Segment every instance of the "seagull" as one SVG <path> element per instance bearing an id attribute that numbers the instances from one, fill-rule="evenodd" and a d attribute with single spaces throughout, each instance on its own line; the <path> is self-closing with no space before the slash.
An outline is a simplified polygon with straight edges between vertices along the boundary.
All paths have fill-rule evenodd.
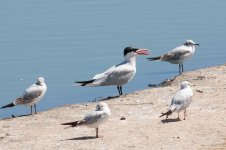
<path id="1" fill-rule="evenodd" d="M 161 113 L 163 114 L 159 117 L 161 117 L 166 115 L 166 121 L 168 117 L 168 115 L 171 115 L 174 111 L 178 112 L 178 119 L 180 119 L 179 116 L 179 111 L 180 113 L 183 109 L 184 111 L 184 119 L 185 121 L 186 109 L 190 104 L 192 100 L 193 92 L 191 88 L 189 87 L 194 84 L 192 84 L 187 81 L 183 81 L 182 83 L 181 81 L 181 89 L 176 93 L 171 102 L 171 104 L 168 111 L 165 113 Z"/>
<path id="2" fill-rule="evenodd" d="M 125 60 L 119 64 L 111 67 L 104 72 L 96 75 L 93 78 L 93 79 L 86 81 L 78 81 L 74 83 L 79 86 L 92 86 L 90 87 L 99 86 L 109 86 L 113 85 L 117 86 L 117 87 L 119 94 L 119 95 L 123 95 L 122 89 L 122 85 L 126 84 L 129 81 L 133 78 L 136 72 L 136 56 L 139 55 L 148 55 L 148 51 L 150 50 L 144 49 L 134 48 L 130 47 L 126 47 L 124 50 L 124 56 Z"/>
<path id="3" fill-rule="evenodd" d="M 103 123 L 108 119 L 111 114 L 110 110 L 107 104 L 108 103 L 101 102 L 96 105 L 96 110 L 88 113 L 89 114 L 86 114 L 84 118 L 81 120 L 80 120 L 73 122 L 63 123 L 60 125 L 70 125 L 69 127 L 83 126 L 86 126 L 91 128 L 95 128 L 96 132 L 96 138 L 98 138 L 99 125 Z"/>
<path id="4" fill-rule="evenodd" d="M 194 55 L 195 51 L 195 46 L 200 44 L 198 44 L 191 40 L 187 40 L 184 44 L 180 46 L 175 48 L 168 53 L 157 57 L 147 58 L 148 60 L 153 61 L 157 60 L 169 62 L 172 64 L 179 64 L 179 74 L 181 75 L 184 70 L 183 66 L 183 62 L 190 58 Z"/>
<path id="5" fill-rule="evenodd" d="M 45 94 L 47 90 L 47 85 L 46 87 L 45 81 L 43 77 L 39 77 L 38 79 L 37 77 L 37 82 L 26 89 L 22 95 L 23 96 L 21 96 L 16 99 L 11 103 L 5 106 L 1 107 L 1 109 L 3 108 L 12 107 L 18 105 L 25 105 L 30 106 L 31 110 L 31 115 L 32 113 L 32 108 L 34 105 L 35 113 L 36 114 L 37 114 L 36 109 L 36 103 L 42 99 Z"/>

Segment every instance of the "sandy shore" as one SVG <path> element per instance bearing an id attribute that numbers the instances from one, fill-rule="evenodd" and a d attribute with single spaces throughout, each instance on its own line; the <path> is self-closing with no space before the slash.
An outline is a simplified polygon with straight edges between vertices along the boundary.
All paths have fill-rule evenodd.
<path id="1" fill-rule="evenodd" d="M 64 129 L 60 124 L 64 122 L 77 120 L 82 118 L 85 113 L 90 111 L 95 108 L 96 103 L 79 104 L 66 106 L 39 113 L 35 115 L 0 120 L 0 150 L 26 150 L 30 149 L 34 150 L 83 149 L 121 149 L 150 149 L 165 149 L 169 150 L 174 149 L 226 149 L 226 64 L 221 66 L 213 67 L 185 73 L 174 80 L 171 85 L 165 87 L 143 90 L 117 98 L 105 101 L 110 107 L 112 114 L 108 121 L 100 127 L 100 138 L 95 139 L 95 130 L 91 128 L 81 127 Z M 163 118 L 159 118 L 159 115 L 167 109 L 172 97 L 179 88 L 179 83 L 183 80 L 188 80 L 197 86 L 192 87 L 194 94 L 193 101 L 187 111 L 187 119 L 180 121 L 176 120 L 177 114 L 171 115 L 168 122 L 164 122 Z M 123 115 L 126 120 L 119 120 Z"/>

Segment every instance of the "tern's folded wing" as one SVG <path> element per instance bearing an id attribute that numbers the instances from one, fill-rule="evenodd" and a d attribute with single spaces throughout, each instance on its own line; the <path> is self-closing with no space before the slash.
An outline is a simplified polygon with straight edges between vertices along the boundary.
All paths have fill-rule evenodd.
<path id="1" fill-rule="evenodd" d="M 110 85 L 119 84 L 116 82 L 121 82 L 121 80 L 127 80 L 124 82 L 128 82 L 133 76 L 135 72 L 135 71 L 129 63 L 124 63 L 126 64 L 122 64 L 114 66 L 110 68 L 103 73 L 95 75 L 93 79 L 95 79 L 94 84 L 101 85 Z"/>

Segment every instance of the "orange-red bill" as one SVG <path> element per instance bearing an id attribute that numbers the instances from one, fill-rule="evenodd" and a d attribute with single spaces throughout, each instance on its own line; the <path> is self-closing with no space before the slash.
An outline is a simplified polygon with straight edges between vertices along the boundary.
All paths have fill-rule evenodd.
<path id="1" fill-rule="evenodd" d="M 135 52 L 139 55 L 149 55 L 149 51 L 151 50 L 145 49 L 139 49 Z"/>

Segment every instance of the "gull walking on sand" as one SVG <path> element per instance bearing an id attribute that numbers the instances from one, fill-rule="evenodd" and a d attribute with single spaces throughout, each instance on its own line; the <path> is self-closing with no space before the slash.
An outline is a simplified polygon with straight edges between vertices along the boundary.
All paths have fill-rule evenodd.
<path id="1" fill-rule="evenodd" d="M 184 44 L 180 46 L 175 48 L 168 53 L 157 57 L 147 58 L 148 60 L 153 61 L 157 60 L 169 62 L 172 64 L 179 64 L 179 74 L 181 75 L 184 71 L 183 62 L 187 60 L 193 56 L 195 52 L 195 46 L 200 44 L 198 44 L 191 40 L 187 40 Z"/>
<path id="2" fill-rule="evenodd" d="M 43 77 L 39 77 L 38 79 L 37 77 L 37 82 L 29 87 L 24 91 L 23 95 L 19 97 L 11 103 L 5 106 L 1 107 L 1 109 L 3 108 L 12 107 L 18 105 L 25 105 L 30 106 L 31 110 L 31 114 L 33 113 L 32 111 L 33 105 L 35 110 L 35 114 L 37 113 L 36 110 L 36 103 L 42 99 L 45 94 L 47 90 L 47 85 L 46 87 L 45 81 Z"/>
<path id="3" fill-rule="evenodd" d="M 125 60 L 121 63 L 117 65 L 115 65 L 108 69 L 104 72 L 96 75 L 93 77 L 93 79 L 86 81 L 80 81 L 74 82 L 77 84 L 75 85 L 84 86 L 89 86 L 93 87 L 98 86 L 109 86 L 113 85 L 117 86 L 117 87 L 119 94 L 119 95 L 123 95 L 122 89 L 122 85 L 126 84 L 129 81 L 133 78 L 136 72 L 136 56 L 139 55 L 148 55 L 148 51 L 147 49 L 143 49 L 128 47 L 127 46 L 124 50 L 124 56 Z"/>
<path id="4" fill-rule="evenodd" d="M 107 104 L 108 103 L 101 102 L 100 103 L 96 105 L 96 110 L 89 113 L 85 115 L 85 117 L 81 120 L 75 121 L 73 122 L 63 123 L 60 125 L 70 125 L 70 127 L 82 126 L 86 126 L 91 128 L 95 128 L 96 132 L 96 138 L 100 137 L 99 136 L 98 133 L 99 129 L 99 125 L 103 123 L 108 119 L 111 114 L 110 110 Z"/>
<path id="5" fill-rule="evenodd" d="M 190 89 L 190 85 L 194 85 L 190 83 L 187 81 L 183 81 L 181 84 L 181 89 L 176 93 L 171 102 L 171 104 L 168 111 L 165 113 L 161 113 L 163 114 L 159 117 L 161 117 L 166 115 L 166 121 L 168 117 L 168 116 L 172 114 L 172 113 L 176 111 L 177 113 L 178 111 L 178 119 L 180 119 L 179 116 L 179 111 L 180 113 L 183 109 L 184 111 L 184 121 L 185 119 L 186 113 L 186 109 L 190 104 L 192 100 L 193 92 L 191 88 Z"/>

